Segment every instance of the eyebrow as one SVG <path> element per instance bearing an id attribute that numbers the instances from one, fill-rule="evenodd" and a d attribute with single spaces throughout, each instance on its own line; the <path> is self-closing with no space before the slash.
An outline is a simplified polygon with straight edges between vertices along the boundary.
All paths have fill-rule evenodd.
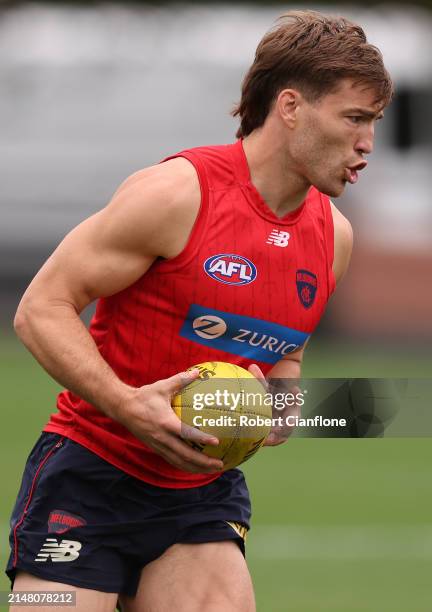
<path id="1" fill-rule="evenodd" d="M 358 107 L 354 107 L 345 111 L 347 113 L 353 113 L 360 114 L 371 119 L 381 119 L 385 116 L 382 110 L 377 113 Z"/>

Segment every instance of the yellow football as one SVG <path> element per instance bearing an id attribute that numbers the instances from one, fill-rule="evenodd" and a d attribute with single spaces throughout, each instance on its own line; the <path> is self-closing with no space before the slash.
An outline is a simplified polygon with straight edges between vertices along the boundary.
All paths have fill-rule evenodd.
<path id="1" fill-rule="evenodd" d="M 204 362 L 188 369 L 199 369 L 200 376 L 172 398 L 172 404 L 174 411 L 183 422 L 218 438 L 219 446 L 201 445 L 185 440 L 194 448 L 209 456 L 221 459 L 224 463 L 224 470 L 230 469 L 244 462 L 254 455 L 264 443 L 266 438 L 270 432 L 272 412 L 271 400 L 260 382 L 244 368 L 225 362 Z"/>

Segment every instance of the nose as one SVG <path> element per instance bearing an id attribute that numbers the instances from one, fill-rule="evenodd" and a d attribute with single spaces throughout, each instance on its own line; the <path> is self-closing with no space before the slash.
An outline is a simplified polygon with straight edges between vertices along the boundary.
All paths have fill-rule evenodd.
<path id="1" fill-rule="evenodd" d="M 365 128 L 359 136 L 359 139 L 356 144 L 355 150 L 363 155 L 366 155 L 372 153 L 374 144 L 374 124 L 372 123 L 365 126 Z"/>

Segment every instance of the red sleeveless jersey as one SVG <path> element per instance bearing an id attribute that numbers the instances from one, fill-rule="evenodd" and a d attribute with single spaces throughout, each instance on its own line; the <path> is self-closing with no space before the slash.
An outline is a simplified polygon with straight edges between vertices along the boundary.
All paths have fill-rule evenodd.
<path id="1" fill-rule="evenodd" d="M 99 299 L 90 327 L 90 332 L 102 356 L 122 381 L 136 387 L 168 377 L 201 361 L 226 361 L 245 367 L 256 361 L 265 373 L 281 358 L 302 346 L 318 324 L 335 283 L 332 270 L 333 254 L 333 223 L 329 199 L 311 187 L 303 205 L 279 219 L 265 203 L 251 181 L 246 157 L 240 140 L 234 144 L 191 149 L 177 154 L 189 160 L 195 167 L 201 185 L 201 206 L 186 247 L 172 260 L 157 259 L 144 275 L 128 288 L 110 297 Z M 177 488 L 193 487 L 212 482 L 219 474 L 192 474 L 175 468 L 133 436 L 128 430 L 70 391 L 64 391 L 58 395 L 58 412 L 52 415 L 44 431 L 59 433 L 76 441 L 127 473 L 157 486 Z"/>

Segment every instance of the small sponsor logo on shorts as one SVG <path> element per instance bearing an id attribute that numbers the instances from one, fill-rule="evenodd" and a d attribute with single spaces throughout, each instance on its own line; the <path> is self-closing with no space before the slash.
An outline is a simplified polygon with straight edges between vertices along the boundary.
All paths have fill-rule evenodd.
<path id="1" fill-rule="evenodd" d="M 240 523 L 232 521 L 226 521 L 227 524 L 231 526 L 234 531 L 245 541 L 247 537 L 248 528 L 244 525 Z"/>
<path id="2" fill-rule="evenodd" d="M 64 533 L 70 529 L 77 527 L 83 526 L 87 524 L 85 520 L 81 517 L 65 511 L 56 509 L 51 512 L 48 519 L 48 532 L 60 534 Z"/>
<path id="3" fill-rule="evenodd" d="M 53 562 L 70 562 L 76 560 L 79 556 L 79 552 L 83 546 L 79 541 L 65 540 L 58 541 L 56 538 L 46 538 L 46 539 L 40 551 L 34 560 L 36 562 L 46 562 L 50 560 Z"/>

